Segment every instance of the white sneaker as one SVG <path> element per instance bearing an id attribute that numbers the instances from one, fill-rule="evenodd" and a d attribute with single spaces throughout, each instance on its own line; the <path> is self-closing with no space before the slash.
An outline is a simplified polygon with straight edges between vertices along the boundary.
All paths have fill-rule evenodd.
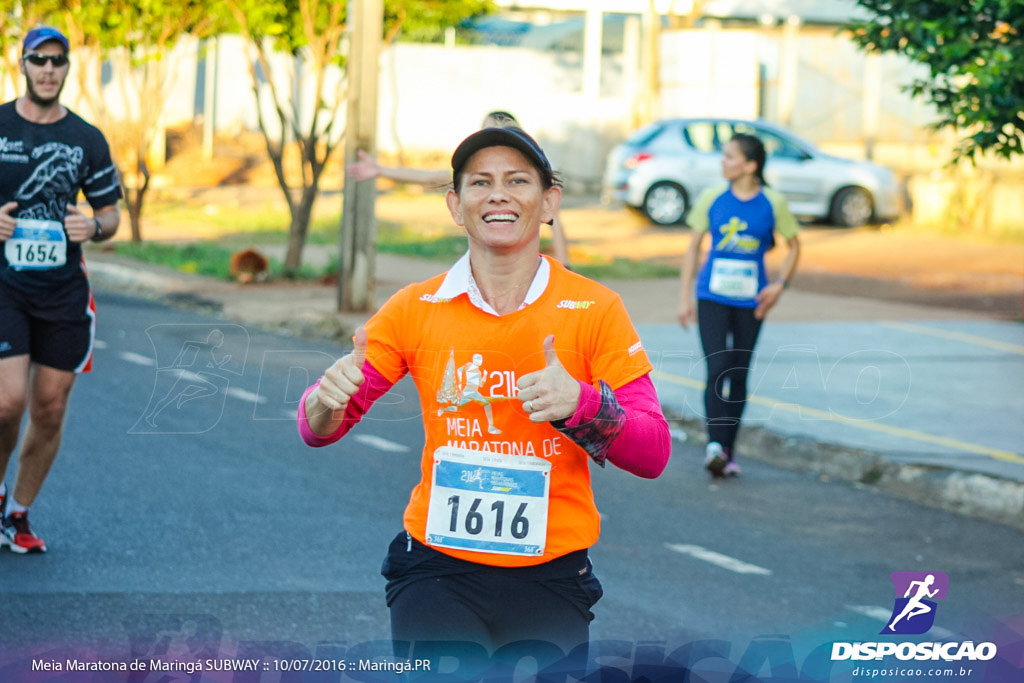
<path id="1" fill-rule="evenodd" d="M 706 469 L 715 477 L 722 477 L 727 461 L 724 450 L 720 443 L 716 442 L 709 442 L 706 447 L 704 464 Z"/>

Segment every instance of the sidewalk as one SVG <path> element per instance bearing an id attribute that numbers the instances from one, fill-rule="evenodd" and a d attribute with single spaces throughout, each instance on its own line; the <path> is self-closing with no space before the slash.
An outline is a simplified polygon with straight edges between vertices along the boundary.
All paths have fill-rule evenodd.
<path id="1" fill-rule="evenodd" d="M 955 310 L 852 297 L 831 296 L 793 289 L 789 290 L 764 327 L 750 384 L 752 390 L 738 451 L 743 455 L 820 476 L 861 483 L 932 505 L 1024 528 L 1024 343 L 1024 325 Z M 237 285 L 142 264 L 92 249 L 86 255 L 96 289 L 160 298 L 173 303 L 203 307 L 233 320 L 302 336 L 330 337 L 343 343 L 367 315 L 335 313 L 335 287 L 305 284 Z M 683 330 L 675 321 L 679 284 L 673 279 L 605 281 L 623 297 L 656 369 L 654 378 L 667 415 L 677 420 L 680 435 L 701 445 L 704 438 L 701 424 L 704 367 L 696 330 Z M 408 282 L 421 280 L 443 271 L 446 264 L 379 253 L 375 301 L 380 303 Z M 700 474 L 700 461 L 689 464 Z"/>

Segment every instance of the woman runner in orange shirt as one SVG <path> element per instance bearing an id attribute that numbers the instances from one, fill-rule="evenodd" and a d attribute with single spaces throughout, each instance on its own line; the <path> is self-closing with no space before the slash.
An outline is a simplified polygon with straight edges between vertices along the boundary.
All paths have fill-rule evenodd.
<path id="1" fill-rule="evenodd" d="M 539 227 L 556 213 L 562 195 L 557 177 L 537 143 L 519 128 L 486 128 L 467 137 L 452 155 L 453 185 L 446 198 L 453 220 L 467 232 L 469 250 L 449 271 L 399 291 L 354 336 L 354 351 L 334 363 L 303 397 L 297 422 L 304 442 L 321 447 L 342 438 L 374 402 L 407 373 L 415 380 L 422 406 L 425 445 L 421 456 L 421 477 L 405 509 L 403 530 L 393 540 L 383 566 L 393 637 L 396 642 L 463 641 L 483 646 L 489 653 L 521 640 L 546 644 L 542 654 L 585 652 L 593 606 L 603 593 L 586 552 L 598 539 L 600 522 L 591 487 L 589 462 L 610 463 L 644 478 L 658 477 L 668 462 L 671 438 L 649 375 L 652 367 L 618 294 L 539 253 Z"/>

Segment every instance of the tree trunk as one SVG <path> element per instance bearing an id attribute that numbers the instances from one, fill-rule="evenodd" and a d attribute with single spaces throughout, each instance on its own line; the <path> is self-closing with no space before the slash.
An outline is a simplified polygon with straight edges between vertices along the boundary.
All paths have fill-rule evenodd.
<path id="1" fill-rule="evenodd" d="M 311 185 L 303 188 L 299 201 L 292 206 L 288 245 L 284 265 L 284 275 L 290 278 L 295 276 L 302 263 L 302 254 L 308 233 L 315 201 L 317 197 L 319 177 Z"/>
<path id="2" fill-rule="evenodd" d="M 143 210 L 145 194 L 150 183 L 150 175 L 146 166 L 143 164 L 136 170 L 133 187 L 129 187 L 124 182 L 122 185 L 130 220 L 131 234 L 131 241 L 137 244 L 142 242 L 141 227 L 141 218 Z"/>

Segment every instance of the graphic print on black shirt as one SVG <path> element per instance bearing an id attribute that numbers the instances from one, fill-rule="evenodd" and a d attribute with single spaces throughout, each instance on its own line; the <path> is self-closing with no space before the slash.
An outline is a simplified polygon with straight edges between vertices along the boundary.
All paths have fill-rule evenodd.
<path id="1" fill-rule="evenodd" d="M 116 170 L 111 160 L 109 148 L 101 132 L 70 111 L 59 121 L 48 124 L 33 123 L 20 117 L 13 101 L 0 106 L 0 206 L 12 201 L 19 204 L 12 214 L 19 222 L 17 233 L 0 250 L 0 281 L 27 292 L 36 292 L 59 286 L 81 272 L 81 244 L 67 241 L 62 229 L 68 205 L 76 205 L 80 189 L 94 210 L 114 204 L 123 196 Z"/>

